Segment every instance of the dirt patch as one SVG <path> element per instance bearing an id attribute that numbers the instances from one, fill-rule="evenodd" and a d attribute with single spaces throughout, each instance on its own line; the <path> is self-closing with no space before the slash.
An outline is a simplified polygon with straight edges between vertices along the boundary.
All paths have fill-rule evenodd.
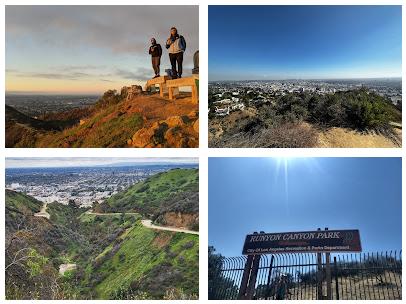
<path id="1" fill-rule="evenodd" d="M 158 248 L 162 248 L 169 244 L 173 236 L 173 233 L 161 233 L 157 235 L 153 241 L 152 244 Z"/>
<path id="2" fill-rule="evenodd" d="M 195 214 L 178 213 L 174 212 L 169 212 L 164 214 L 163 219 L 161 220 L 165 225 L 173 227 L 182 228 L 188 228 L 193 227 L 197 222 L 198 224 L 198 216 Z"/>

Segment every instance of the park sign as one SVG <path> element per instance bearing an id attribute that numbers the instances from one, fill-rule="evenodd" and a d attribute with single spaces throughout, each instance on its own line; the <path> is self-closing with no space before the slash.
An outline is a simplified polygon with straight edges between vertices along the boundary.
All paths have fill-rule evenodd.
<path id="1" fill-rule="evenodd" d="M 294 232 L 280 233 L 256 233 L 247 235 L 245 241 L 242 254 L 247 255 L 278 253 L 329 252 L 358 252 L 362 251 L 361 246 L 359 230 L 319 230 L 317 231 Z"/>

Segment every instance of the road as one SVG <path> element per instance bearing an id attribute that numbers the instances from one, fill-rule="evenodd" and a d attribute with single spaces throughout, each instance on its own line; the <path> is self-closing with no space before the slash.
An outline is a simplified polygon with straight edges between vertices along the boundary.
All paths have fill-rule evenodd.
<path id="1" fill-rule="evenodd" d="M 151 220 L 141 220 L 141 222 L 145 227 L 158 230 L 162 230 L 169 231 L 185 233 L 199 235 L 199 232 L 185 229 L 172 227 L 157 226 L 153 224 Z"/>
<path id="2" fill-rule="evenodd" d="M 40 212 L 34 214 L 34 216 L 39 217 L 44 217 L 48 219 L 50 219 L 50 214 L 46 211 L 47 207 L 47 203 L 43 203 L 43 205 L 40 211 Z"/>

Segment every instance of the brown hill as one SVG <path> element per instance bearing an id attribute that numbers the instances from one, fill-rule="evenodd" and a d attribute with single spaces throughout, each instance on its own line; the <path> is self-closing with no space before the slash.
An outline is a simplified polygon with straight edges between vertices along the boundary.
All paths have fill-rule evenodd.
<path id="1" fill-rule="evenodd" d="M 183 93 L 174 101 L 169 101 L 156 94 L 143 93 L 129 98 L 122 94 L 118 94 L 114 91 L 107 91 L 96 105 L 76 113 L 65 112 L 62 116 L 54 114 L 51 118 L 67 119 L 75 125 L 55 127 L 56 123 L 48 121 L 31 122 L 30 118 L 24 119 L 14 119 L 15 115 L 6 115 L 6 146 L 11 147 L 198 147 L 198 104 L 191 104 L 191 93 Z M 27 121 L 32 123 L 24 123 L 20 121 Z M 87 116 L 81 117 L 84 112 Z M 43 123 L 48 128 L 42 127 Z"/>

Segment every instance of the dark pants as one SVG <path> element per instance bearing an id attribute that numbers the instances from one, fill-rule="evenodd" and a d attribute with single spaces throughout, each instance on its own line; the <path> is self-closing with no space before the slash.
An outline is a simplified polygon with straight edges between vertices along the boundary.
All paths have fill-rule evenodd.
<path id="1" fill-rule="evenodd" d="M 152 66 L 156 76 L 160 74 L 160 57 L 151 57 L 152 59 Z"/>
<path id="2" fill-rule="evenodd" d="M 174 54 L 170 53 L 169 56 L 172 69 L 173 72 L 180 78 L 182 74 L 183 55 L 183 52 L 179 52 Z M 176 67 L 176 62 L 178 66 L 178 70 Z"/>

